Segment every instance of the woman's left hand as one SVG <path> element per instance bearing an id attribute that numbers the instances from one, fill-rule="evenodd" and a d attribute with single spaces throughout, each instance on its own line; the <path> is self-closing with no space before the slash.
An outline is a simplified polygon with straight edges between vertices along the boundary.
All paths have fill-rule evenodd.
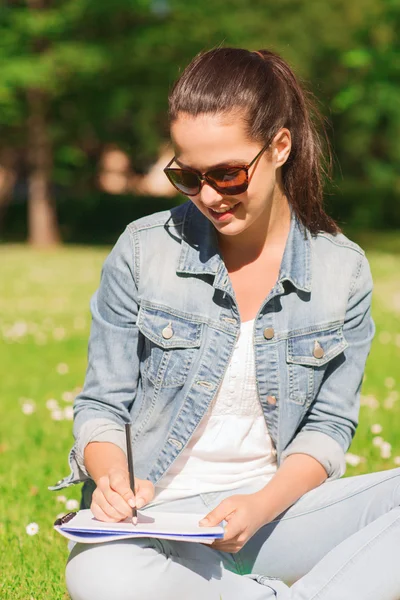
<path id="1" fill-rule="evenodd" d="M 227 552 L 234 553 L 238 552 L 257 531 L 264 525 L 269 522 L 265 505 L 266 500 L 260 492 L 250 494 L 234 495 L 225 499 L 203 519 L 199 522 L 200 526 L 217 526 L 223 519 L 227 522 L 223 539 L 214 541 L 210 546 L 216 549 Z"/>

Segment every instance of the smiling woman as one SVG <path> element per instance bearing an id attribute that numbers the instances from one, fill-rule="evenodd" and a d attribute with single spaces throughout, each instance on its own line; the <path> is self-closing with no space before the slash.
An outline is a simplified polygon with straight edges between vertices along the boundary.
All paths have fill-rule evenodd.
<path id="1" fill-rule="evenodd" d="M 52 488 L 56 490 L 84 480 L 82 503 L 101 521 L 119 521 L 132 514 L 132 505 L 147 511 L 193 512 L 204 516 L 203 524 L 225 523 L 224 539 L 207 545 L 145 538 L 105 544 L 76 544 L 67 563 L 67 586 L 72 600 L 158 600 L 215 598 L 260 600 L 273 599 L 376 600 L 392 600 L 400 595 L 400 573 L 391 560 L 399 545 L 400 468 L 344 479 L 346 452 L 357 428 L 361 383 L 375 328 L 371 315 L 372 277 L 363 249 L 343 235 L 323 208 L 323 148 L 314 122 L 316 113 L 289 66 L 278 55 L 266 50 L 220 48 L 198 55 L 176 82 L 170 97 L 171 136 L 176 154 L 164 171 L 174 186 L 189 197 L 187 204 L 130 223 L 105 261 L 100 286 L 92 300 L 92 325 L 86 382 L 75 402 L 74 432 L 76 440 L 70 454 L 71 474 Z M 136 497 L 129 486 L 124 423 L 131 421 Z"/>

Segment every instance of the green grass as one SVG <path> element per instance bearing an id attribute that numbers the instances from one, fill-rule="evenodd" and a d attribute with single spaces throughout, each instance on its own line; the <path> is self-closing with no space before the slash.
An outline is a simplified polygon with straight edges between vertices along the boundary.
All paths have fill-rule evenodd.
<path id="1" fill-rule="evenodd" d="M 0 353 L 1 375 L 0 430 L 0 598 L 16 600 L 68 599 L 64 584 L 64 568 L 68 553 L 66 540 L 53 531 L 52 524 L 58 513 L 65 512 L 65 506 L 56 499 L 59 493 L 48 492 L 47 487 L 68 473 L 67 454 L 72 442 L 71 420 L 54 421 L 45 403 L 50 399 L 56 399 L 61 407 L 71 406 L 69 400 L 83 382 L 86 363 L 86 350 L 90 320 L 88 301 L 98 283 L 101 265 L 107 249 L 67 247 L 50 253 L 35 251 L 24 246 L 0 246 Z M 397 235 L 379 238 L 366 236 L 363 242 L 367 247 L 375 282 L 373 309 L 377 332 L 367 367 L 359 429 L 350 451 L 363 459 L 356 467 L 348 466 L 347 476 L 396 467 L 394 458 L 400 455 L 400 401 L 396 397 L 400 389 L 400 249 Z M 373 437 L 370 428 L 374 423 L 382 426 L 381 436 L 392 445 L 391 458 L 381 458 L 379 448 L 372 444 Z M 22 405 L 27 398 L 35 403 L 35 411 L 29 415 L 22 413 Z M 79 499 L 80 491 L 78 486 L 59 492 L 69 498 Z M 41 527 L 37 535 L 28 536 L 24 528 L 33 521 Z"/>

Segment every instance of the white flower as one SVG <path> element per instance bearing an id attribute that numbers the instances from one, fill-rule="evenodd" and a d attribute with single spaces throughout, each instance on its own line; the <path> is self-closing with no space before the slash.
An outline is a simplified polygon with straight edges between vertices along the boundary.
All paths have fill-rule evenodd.
<path id="1" fill-rule="evenodd" d="M 370 394 L 371 395 L 361 395 L 360 400 L 360 404 L 363 406 L 367 406 L 372 409 L 376 409 L 379 408 L 379 403 L 377 399 L 374 395 Z"/>
<path id="2" fill-rule="evenodd" d="M 56 399 L 48 399 L 46 403 L 46 407 L 50 410 L 55 410 L 59 408 L 59 407 L 58 403 Z"/>
<path id="3" fill-rule="evenodd" d="M 400 456 L 395 456 L 393 460 L 395 465 L 400 466 Z"/>
<path id="4" fill-rule="evenodd" d="M 79 508 L 79 503 L 77 500 L 73 499 L 68 499 L 70 500 L 67 500 L 65 505 L 67 510 L 74 510 Z"/>
<path id="5" fill-rule="evenodd" d="M 73 407 L 71 406 L 66 406 L 64 409 L 64 415 L 65 419 L 69 420 L 73 420 Z"/>
<path id="6" fill-rule="evenodd" d="M 56 409 L 51 412 L 51 416 L 52 420 L 59 421 L 64 420 L 64 414 L 62 410 Z"/>
<path id="7" fill-rule="evenodd" d="M 379 447 L 384 443 L 384 439 L 382 437 L 378 436 L 373 438 L 372 443 L 374 446 Z"/>
<path id="8" fill-rule="evenodd" d="M 378 434 L 382 432 L 382 426 L 379 424 L 373 424 L 370 429 L 373 434 Z"/>
<path id="9" fill-rule="evenodd" d="M 22 404 L 22 412 L 27 415 L 32 414 L 34 411 L 35 413 L 35 404 L 31 401 L 27 401 Z"/>
<path id="10" fill-rule="evenodd" d="M 395 379 L 392 377 L 387 377 L 384 382 L 385 387 L 392 389 L 395 385 Z"/>
<path id="11" fill-rule="evenodd" d="M 39 531 L 39 527 L 37 523 L 32 522 L 26 526 L 26 533 L 31 536 L 32 536 L 38 533 Z"/>
<path id="12" fill-rule="evenodd" d="M 74 398 L 74 393 L 70 391 L 65 391 L 62 395 L 62 397 L 63 401 L 68 402 L 73 402 Z"/>
<path id="13" fill-rule="evenodd" d="M 64 495 L 58 495 L 56 498 L 57 501 L 60 502 L 64 503 L 68 500 L 67 499 Z"/>
<path id="14" fill-rule="evenodd" d="M 69 372 L 69 368 L 67 364 L 65 363 L 59 363 L 56 368 L 57 372 L 61 375 L 66 374 Z"/>
<path id="15" fill-rule="evenodd" d="M 355 455 L 351 453 L 346 453 L 345 455 L 346 463 L 352 466 L 356 466 L 360 464 L 361 461 L 362 463 L 362 458 L 359 456 Z"/>
<path id="16" fill-rule="evenodd" d="M 390 458 L 391 456 L 391 444 L 388 442 L 384 442 L 381 446 L 381 457 L 384 458 Z"/>
<path id="17" fill-rule="evenodd" d="M 25 336 L 28 332 L 28 325 L 27 323 L 22 321 L 17 321 L 19 322 L 15 322 L 11 329 L 10 329 L 8 333 L 10 337 L 15 338 L 20 338 Z"/>

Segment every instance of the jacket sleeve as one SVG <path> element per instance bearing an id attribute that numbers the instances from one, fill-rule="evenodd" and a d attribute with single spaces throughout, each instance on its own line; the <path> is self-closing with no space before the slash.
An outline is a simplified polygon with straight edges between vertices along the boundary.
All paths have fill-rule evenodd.
<path id="1" fill-rule="evenodd" d="M 137 286 L 138 268 L 138 257 L 134 250 L 133 230 L 128 226 L 104 262 L 99 288 L 91 299 L 92 320 L 88 352 L 88 365 L 83 390 L 74 401 L 74 418 L 73 431 L 75 442 L 69 455 L 70 476 L 59 481 L 52 489 L 57 489 L 86 480 L 89 476 L 84 466 L 83 457 L 84 447 L 91 441 L 111 441 L 125 450 L 123 433 L 125 423 L 130 421 L 130 409 L 135 399 L 139 376 L 140 341 L 136 322 L 138 311 Z"/>
<path id="2" fill-rule="evenodd" d="M 304 419 L 296 436 L 281 454 L 280 462 L 291 454 L 300 453 L 311 455 L 322 464 L 327 472 L 329 479 L 337 479 L 345 473 L 346 468 L 345 455 L 351 443 L 358 424 L 360 394 L 365 366 L 375 332 L 375 326 L 371 314 L 371 302 L 373 283 L 369 263 L 365 256 L 361 255 L 349 294 L 343 329 L 343 333 L 348 345 L 345 351 L 330 362 L 319 390 Z"/>

